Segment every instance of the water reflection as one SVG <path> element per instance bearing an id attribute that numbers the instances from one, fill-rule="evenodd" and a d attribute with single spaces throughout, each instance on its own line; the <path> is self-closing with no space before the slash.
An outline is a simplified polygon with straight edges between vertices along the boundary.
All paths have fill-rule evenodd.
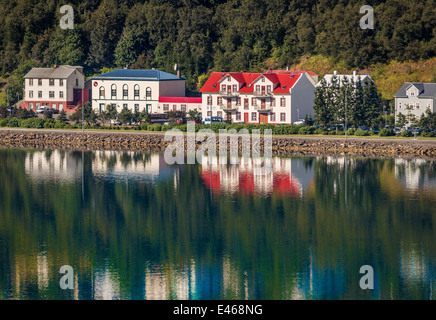
<path id="1" fill-rule="evenodd" d="M 134 152 L 91 152 L 19 150 L 0 150 L 0 277 L 0 298 L 9 299 L 336 299 L 434 299 L 436 245 L 434 241 L 436 161 L 422 160 L 369 159 L 325 157 L 273 158 L 271 174 L 263 176 L 253 175 L 253 165 L 248 159 L 239 159 L 236 165 L 220 165 L 203 161 L 199 165 L 169 166 L 164 162 L 163 155 Z M 375 273 L 375 290 L 361 291 L 359 268 L 366 264 L 373 265 Z M 60 290 L 59 285 L 59 267 L 70 264 L 75 270 L 73 290 Z"/>

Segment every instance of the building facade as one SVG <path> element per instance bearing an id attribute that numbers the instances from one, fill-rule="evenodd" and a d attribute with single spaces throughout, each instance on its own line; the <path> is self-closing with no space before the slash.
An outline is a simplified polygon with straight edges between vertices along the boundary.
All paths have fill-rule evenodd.
<path id="1" fill-rule="evenodd" d="M 316 79 L 316 75 L 311 72 L 301 71 L 287 71 L 277 70 L 264 73 L 239 73 L 213 72 L 200 91 L 202 95 L 202 117 L 217 116 L 233 122 L 285 124 L 290 124 L 300 119 L 313 114 L 313 108 Z"/>
<path id="2" fill-rule="evenodd" d="M 85 102 L 89 101 L 89 90 L 85 88 L 85 77 L 83 73 L 83 67 L 66 65 L 58 66 L 55 65 L 53 68 L 33 68 L 24 77 L 25 84 L 24 97 L 21 107 L 35 111 L 43 106 L 61 111 L 74 111 Z"/>
<path id="3" fill-rule="evenodd" d="M 140 112 L 145 110 L 151 113 L 163 113 L 163 107 L 159 101 L 160 97 L 185 97 L 185 84 L 186 78 L 176 76 L 172 74 L 157 70 L 125 69 L 119 69 L 91 78 L 92 92 L 91 99 L 93 109 L 97 112 L 103 112 L 109 104 L 115 106 L 119 113 L 124 107 L 134 111 L 136 110 Z"/>
<path id="4" fill-rule="evenodd" d="M 202 97 L 159 97 L 159 101 L 158 110 L 162 110 L 164 114 L 170 111 L 181 111 L 188 112 L 192 110 L 197 110 L 197 112 L 201 113 L 202 103 Z"/>
<path id="5" fill-rule="evenodd" d="M 428 109 L 432 112 L 435 112 L 436 92 L 436 83 L 419 83 L 405 82 L 401 87 L 394 96 L 395 100 L 395 121 L 397 121 L 397 116 L 401 113 L 406 116 L 413 114 L 418 120 Z"/>

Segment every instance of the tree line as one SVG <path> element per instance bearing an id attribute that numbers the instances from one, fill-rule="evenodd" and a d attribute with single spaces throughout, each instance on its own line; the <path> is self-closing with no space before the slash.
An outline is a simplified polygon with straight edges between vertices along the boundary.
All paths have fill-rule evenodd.
<path id="1" fill-rule="evenodd" d="M 62 16 L 58 10 L 64 3 L 58 0 L 44 0 L 31 2 L 23 0 L 0 1 L 0 76 L 8 79 L 7 88 L 3 88 L 1 99 L 5 100 L 6 91 L 12 104 L 19 99 L 23 75 L 33 66 L 49 67 L 55 64 L 83 65 L 87 76 L 101 72 L 103 68 L 155 68 L 174 73 L 174 64 L 181 66 L 182 76 L 187 77 L 187 90 L 196 91 L 207 78 L 210 70 L 259 72 L 270 68 L 283 68 L 298 62 L 303 55 L 320 54 L 342 62 L 347 68 L 363 68 L 370 64 L 387 62 L 392 59 L 400 61 L 425 59 L 436 56 L 436 41 L 434 35 L 436 24 L 436 0 L 425 0 L 414 3 L 404 0 L 380 0 L 372 1 L 375 17 L 375 28 L 363 30 L 359 28 L 361 1 L 325 0 L 153 0 L 146 1 L 130 0 L 73 0 L 69 2 L 74 10 L 74 29 L 60 29 L 59 22 Z"/>

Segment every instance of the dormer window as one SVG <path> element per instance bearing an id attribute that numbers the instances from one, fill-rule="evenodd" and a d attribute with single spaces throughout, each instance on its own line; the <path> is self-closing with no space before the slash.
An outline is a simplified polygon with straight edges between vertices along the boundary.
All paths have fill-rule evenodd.
<path id="1" fill-rule="evenodd" d="M 229 75 L 227 78 L 227 81 L 231 82 L 229 81 L 231 81 L 231 77 Z"/>
<path id="2" fill-rule="evenodd" d="M 264 82 L 265 82 L 265 78 L 266 77 L 262 76 L 261 81 Z"/>
<path id="3" fill-rule="evenodd" d="M 411 96 L 414 96 L 415 95 L 415 91 L 413 89 L 411 92 Z"/>

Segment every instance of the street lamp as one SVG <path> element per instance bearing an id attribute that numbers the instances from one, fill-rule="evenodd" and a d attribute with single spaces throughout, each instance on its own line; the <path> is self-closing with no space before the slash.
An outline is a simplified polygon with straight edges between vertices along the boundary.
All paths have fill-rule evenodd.
<path id="1" fill-rule="evenodd" d="M 297 109 L 297 116 L 298 114 L 297 121 L 301 120 L 300 119 L 299 114 L 299 111 L 301 110 Z"/>

